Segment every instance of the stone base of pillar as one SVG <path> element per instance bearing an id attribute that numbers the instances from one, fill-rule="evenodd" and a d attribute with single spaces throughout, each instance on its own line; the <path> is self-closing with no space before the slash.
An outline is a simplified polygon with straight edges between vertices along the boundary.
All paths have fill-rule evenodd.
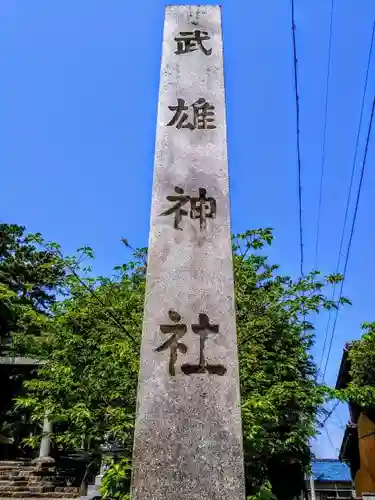
<path id="1" fill-rule="evenodd" d="M 43 467 L 44 466 L 50 467 L 54 466 L 55 462 L 55 459 L 51 457 L 45 456 L 41 457 L 38 457 L 34 459 L 33 459 L 31 463 L 34 465 Z"/>
<path id="2" fill-rule="evenodd" d="M 55 460 L 51 457 L 39 457 L 31 461 L 32 470 L 28 476 L 28 482 L 27 487 L 33 491 L 37 491 L 34 489 L 40 487 L 47 488 L 47 491 L 52 491 L 56 484 L 56 473 Z"/>

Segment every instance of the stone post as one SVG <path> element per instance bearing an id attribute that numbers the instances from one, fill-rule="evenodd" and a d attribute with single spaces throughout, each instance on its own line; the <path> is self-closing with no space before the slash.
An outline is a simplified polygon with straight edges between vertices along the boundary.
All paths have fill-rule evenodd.
<path id="1" fill-rule="evenodd" d="M 134 500 L 245 500 L 242 438 L 231 241 L 221 18 L 220 8 L 216 6 L 180 6 L 166 7 L 158 114 L 147 279 L 133 459 L 132 493 Z"/>
<path id="2" fill-rule="evenodd" d="M 41 441 L 39 453 L 39 459 L 42 459 L 46 457 L 50 457 L 51 449 L 51 438 L 50 436 L 53 430 L 53 424 L 51 420 L 49 418 L 47 412 L 44 419 L 43 430 L 43 435 Z"/>
<path id="3" fill-rule="evenodd" d="M 36 466 L 36 470 L 34 470 L 28 478 L 28 483 L 27 487 L 35 491 L 34 488 L 39 488 L 38 483 L 50 483 L 52 489 L 52 487 L 56 473 L 55 460 L 50 456 L 51 452 L 51 438 L 50 436 L 53 430 L 53 425 L 51 420 L 47 411 L 45 413 L 43 428 L 43 433 L 40 445 L 39 456 L 31 462 Z"/>

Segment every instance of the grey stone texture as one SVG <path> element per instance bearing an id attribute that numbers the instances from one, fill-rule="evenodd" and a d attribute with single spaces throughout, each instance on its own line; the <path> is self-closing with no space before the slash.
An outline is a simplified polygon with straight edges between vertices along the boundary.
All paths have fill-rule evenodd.
<path id="1" fill-rule="evenodd" d="M 48 414 L 46 414 L 44 419 L 43 428 L 43 434 L 40 445 L 39 456 L 40 459 L 51 458 L 49 457 L 51 450 L 51 437 L 53 430 L 53 425 L 52 421 L 48 418 Z"/>
<path id="2" fill-rule="evenodd" d="M 170 6 L 166 8 L 159 99 L 146 292 L 133 461 L 132 495 L 135 500 L 224 500 L 245 499 L 242 438 L 231 244 L 222 40 L 220 6 Z M 207 196 L 216 199 L 216 218 L 206 218 L 206 227 L 201 229 L 199 219 L 190 218 L 190 205 L 188 201 L 182 208 L 188 212 L 179 223 L 181 230 L 174 228 L 174 214 L 160 215 L 174 205 L 166 196 L 177 195 L 175 186 L 184 190 L 185 196 L 198 197 L 199 188 L 206 188 Z M 189 106 L 202 97 L 215 107 L 215 129 L 193 129 L 168 126 L 174 115 L 168 106 L 177 106 L 177 99 L 184 99 Z M 203 42 L 206 50 L 212 49 L 211 55 L 206 55 L 196 43 L 192 52 L 177 55 L 175 38 L 181 32 L 191 32 L 195 30 L 207 32 L 210 39 Z M 171 346 L 157 351 L 174 333 L 162 333 L 159 325 L 177 325 L 176 311 L 181 317 L 179 324 L 187 325 L 185 334 L 183 328 L 174 342 L 177 357 L 174 376 L 170 372 Z M 184 365 L 199 365 L 202 340 L 204 344 L 205 364 L 223 366 L 226 371 L 212 368 L 213 373 L 207 372 L 203 360 L 204 373 L 189 373 L 190 368 Z M 199 314 L 206 314 L 211 325 L 219 325 L 211 330 L 192 329 L 199 321 Z M 206 214 L 210 214 L 210 205 L 206 204 Z M 189 107 L 189 121 L 194 122 Z"/>
<path id="3" fill-rule="evenodd" d="M 20 357 L 12 357 L 0 356 L 0 364 L 9 365 L 23 365 L 32 366 L 37 365 L 42 363 L 30 358 Z"/>

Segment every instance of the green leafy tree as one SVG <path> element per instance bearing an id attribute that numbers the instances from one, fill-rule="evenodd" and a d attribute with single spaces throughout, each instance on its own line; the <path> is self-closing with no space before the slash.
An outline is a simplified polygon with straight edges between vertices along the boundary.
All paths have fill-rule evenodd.
<path id="1" fill-rule="evenodd" d="M 139 364 L 139 343 L 141 332 L 145 282 L 144 277 L 144 255 L 138 250 L 135 262 L 116 267 L 116 275 L 111 278 L 80 278 L 75 270 L 70 283 L 70 296 L 53 307 L 54 316 L 45 323 L 43 335 L 27 338 L 27 350 L 44 363 L 38 370 L 38 377 L 25 383 L 29 394 L 24 398 L 18 398 L 17 407 L 31 408 L 35 419 L 41 421 L 46 409 L 56 424 L 54 440 L 60 447 L 79 449 L 91 452 L 98 451 L 100 445 L 121 442 L 127 453 L 131 455 L 133 425 L 136 397 L 136 387 Z M 39 436 L 31 436 L 27 443 L 36 446 Z"/>
<path id="2" fill-rule="evenodd" d="M 246 472 L 248 493 L 259 498 L 289 499 L 300 493 L 303 483 L 303 472 L 308 469 L 311 457 L 308 440 L 316 434 L 316 417 L 328 391 L 317 384 L 315 367 L 309 351 L 314 341 L 313 324 L 308 319 L 313 313 L 337 307 L 336 303 L 327 299 L 323 292 L 326 286 L 341 280 L 341 275 L 332 275 L 322 279 L 317 271 L 297 280 L 278 274 L 278 266 L 270 264 L 264 253 L 273 238 L 271 229 L 249 231 L 233 238 L 234 271 Z M 28 394 L 18 400 L 18 407 L 31 409 L 34 419 L 41 421 L 46 407 L 56 424 L 53 438 L 59 447 L 81 448 L 95 454 L 102 444 L 121 443 L 127 456 L 131 456 L 142 318 L 145 287 L 146 253 L 146 249 L 134 251 L 134 260 L 115 269 L 116 273 L 113 277 L 88 278 L 79 267 L 77 259 L 72 261 L 75 267 L 69 278 L 69 296 L 53 306 L 53 315 L 45 321 L 41 335 L 28 337 L 26 348 L 30 354 L 43 361 L 36 378 L 26 383 Z M 38 437 L 34 436 L 27 442 L 36 445 Z M 85 255 L 92 256 L 92 252 L 85 248 Z M 341 303 L 349 302 L 342 297 Z"/>
<path id="3" fill-rule="evenodd" d="M 372 323 L 363 323 L 362 328 L 364 332 L 361 339 L 351 342 L 348 354 L 349 364 L 349 383 L 346 388 L 338 391 L 334 391 L 335 396 L 342 401 L 353 403 L 367 410 L 375 410 L 375 322 Z"/>
<path id="4" fill-rule="evenodd" d="M 124 459 L 117 463 L 112 461 L 109 465 L 103 476 L 100 489 L 103 499 L 120 500 L 130 500 L 130 496 L 128 492 L 130 488 L 131 470 L 131 465 L 128 459 Z"/>
<path id="5" fill-rule="evenodd" d="M 63 293 L 65 285 L 66 273 L 64 260 L 32 242 L 32 238 L 26 234 L 24 227 L 12 224 L 0 224 L 0 355 L 10 355 L 14 354 L 23 355 L 28 353 L 19 346 L 15 352 L 11 352 L 14 347 L 10 342 L 12 334 L 38 336 L 43 326 L 45 319 L 50 315 L 52 306 L 56 303 L 58 294 Z M 30 427 L 26 413 L 17 411 L 12 404 L 12 396 L 22 389 L 22 381 L 27 374 L 19 368 L 13 369 L 1 364 L 0 369 L 0 381 L 5 390 L 2 394 L 0 405 L 0 433 L 3 437 L 2 441 L 6 443 L 9 437 L 16 445 L 23 435 L 29 433 Z"/>
<path id="6" fill-rule="evenodd" d="M 49 251 L 37 246 L 33 242 L 33 236 L 25 234 L 25 227 L 11 224 L 0 224 L 0 333 L 3 349 L 10 334 L 14 332 L 24 332 L 35 335 L 39 333 L 39 315 L 48 315 L 52 306 L 56 301 L 57 294 L 62 293 L 65 285 L 66 272 L 64 260 Z"/>
<path id="7" fill-rule="evenodd" d="M 306 319 L 315 313 L 337 307 L 336 303 L 327 299 L 323 292 L 326 287 L 343 279 L 339 274 L 320 279 L 320 274 L 316 271 L 296 280 L 278 274 L 278 266 L 269 264 L 267 257 L 257 252 L 272 243 L 272 230 L 267 229 L 251 231 L 235 236 L 233 245 L 236 307 L 243 423 L 247 486 L 249 491 L 261 491 L 269 480 L 278 499 L 291 498 L 299 494 L 303 486 L 303 473 L 308 470 L 311 459 L 309 441 L 317 433 L 316 424 L 318 414 L 327 394 L 326 388 L 318 385 L 316 381 L 316 369 L 309 352 L 314 340 L 314 325 Z M 345 298 L 341 298 L 340 303 L 350 302 Z"/>

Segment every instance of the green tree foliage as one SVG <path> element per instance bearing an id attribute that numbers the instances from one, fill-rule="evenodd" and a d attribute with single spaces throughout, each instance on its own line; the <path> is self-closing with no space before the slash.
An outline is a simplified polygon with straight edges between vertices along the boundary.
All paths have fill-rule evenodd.
<path id="1" fill-rule="evenodd" d="M 39 315 L 47 315 L 51 307 L 56 301 L 56 295 L 62 291 L 65 283 L 66 273 L 64 260 L 57 258 L 55 254 L 36 246 L 32 241 L 32 235 L 25 235 L 25 228 L 17 225 L 7 224 L 0 224 L 0 335 L 3 341 L 13 332 L 24 332 L 35 335 L 39 333 Z"/>
<path id="2" fill-rule="evenodd" d="M 266 246 L 272 243 L 272 230 L 251 230 L 233 238 L 235 288 L 247 487 L 248 492 L 258 498 L 272 498 L 269 484 L 278 499 L 291 498 L 301 491 L 303 475 L 310 462 L 309 439 L 316 434 L 316 417 L 327 392 L 316 383 L 316 372 L 309 351 L 314 339 L 313 324 L 307 320 L 311 315 L 338 306 L 324 295 L 325 287 L 342 279 L 338 274 L 322 278 L 315 272 L 295 281 L 278 273 L 278 266 L 270 264 L 264 254 Z M 30 409 L 35 419 L 41 421 L 46 407 L 56 424 L 53 439 L 61 447 L 83 448 L 93 453 L 101 444 L 122 443 L 129 459 L 131 455 L 136 395 L 136 384 L 145 287 L 146 249 L 136 251 L 131 262 L 115 268 L 115 275 L 109 278 L 88 278 L 79 267 L 77 258 L 69 260 L 75 267 L 69 278 L 69 296 L 52 307 L 53 315 L 45 320 L 41 334 L 22 338 L 29 353 L 43 361 L 36 378 L 27 382 L 28 395 L 18 398 L 17 406 Z M 86 256 L 92 256 L 90 249 L 83 249 Z M 27 442 L 35 445 L 38 439 L 34 437 Z"/>
<path id="3" fill-rule="evenodd" d="M 130 496 L 127 492 L 130 490 L 131 469 L 131 465 L 128 459 L 122 459 L 119 463 L 111 462 L 108 467 L 103 476 L 100 489 L 103 499 L 120 500 L 130 500 Z"/>
<path id="4" fill-rule="evenodd" d="M 316 369 L 309 351 L 313 344 L 314 338 L 313 324 L 306 319 L 315 313 L 337 307 L 336 303 L 327 299 L 323 292 L 325 287 L 341 279 L 340 275 L 331 275 L 321 280 L 317 271 L 297 280 L 278 274 L 278 266 L 269 264 L 267 257 L 256 252 L 272 242 L 272 233 L 270 229 L 251 231 L 235 236 L 233 244 L 236 305 L 245 457 L 249 492 L 256 486 L 261 490 L 267 480 L 271 481 L 274 492 L 278 499 L 290 498 L 298 494 L 303 486 L 303 472 L 307 470 L 311 459 L 308 440 L 316 434 L 316 419 L 327 390 L 316 383 Z M 341 302 L 348 302 L 342 297 Z"/>
<path id="5" fill-rule="evenodd" d="M 44 411 L 48 411 L 57 425 L 53 441 L 63 448 L 73 448 L 93 452 L 98 451 L 100 445 L 108 445 L 119 442 L 123 444 L 128 455 L 131 455 L 133 426 L 136 398 L 136 388 L 139 365 L 139 354 L 145 284 L 144 273 L 144 251 L 137 251 L 133 262 L 116 267 L 116 274 L 110 278 L 77 278 L 78 274 L 72 275 L 69 297 L 55 305 L 52 318 L 45 322 L 43 334 L 35 338 L 31 336 L 27 339 L 27 348 L 30 354 L 42 361 L 43 365 L 38 370 L 38 377 L 27 382 L 28 395 L 24 398 L 18 398 L 18 406 L 32 409 L 35 420 L 42 421 Z M 29 445 L 37 445 L 38 435 L 27 440 Z"/>
<path id="6" fill-rule="evenodd" d="M 360 340 L 352 341 L 348 352 L 349 364 L 349 383 L 346 388 L 335 392 L 335 396 L 343 401 L 354 403 L 363 408 L 369 410 L 375 410 L 375 322 L 371 323 L 365 323 L 361 326 L 364 332 Z"/>
<path id="7" fill-rule="evenodd" d="M 32 242 L 32 237 L 25 234 L 25 228 L 14 224 L 0 224 L 0 355 L 12 355 L 12 345 L 9 338 L 13 335 L 27 335 L 38 336 L 45 320 L 51 312 L 51 307 L 56 303 L 57 295 L 64 290 L 66 276 L 65 261 Z M 0 404 L 0 434 L 6 442 L 8 438 L 13 439 L 29 431 L 26 412 L 16 412 L 11 403 L 12 393 L 21 389 L 24 375 L 20 370 L 10 370 L 4 366 L 0 366 L 0 383 L 5 385 Z M 28 354 L 20 344 L 15 350 L 18 355 Z"/>

